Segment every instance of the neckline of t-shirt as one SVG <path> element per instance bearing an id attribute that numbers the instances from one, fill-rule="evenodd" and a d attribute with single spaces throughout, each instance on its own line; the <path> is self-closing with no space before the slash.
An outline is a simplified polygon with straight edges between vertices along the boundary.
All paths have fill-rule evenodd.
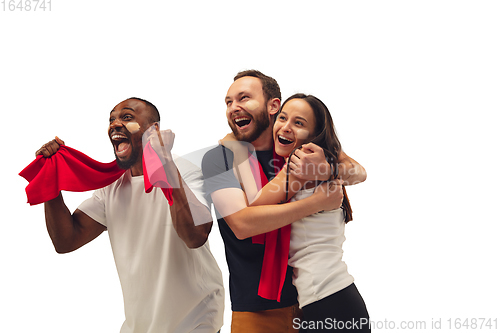
<path id="1" fill-rule="evenodd" d="M 126 172 L 126 176 L 131 180 L 129 181 L 138 182 L 143 182 L 144 180 L 144 175 L 133 176 L 130 169 L 129 168 Z"/>

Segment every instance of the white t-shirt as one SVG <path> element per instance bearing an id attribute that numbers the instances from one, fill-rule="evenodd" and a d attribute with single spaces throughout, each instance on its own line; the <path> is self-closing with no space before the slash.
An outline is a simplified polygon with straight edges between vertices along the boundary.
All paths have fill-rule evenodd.
<path id="1" fill-rule="evenodd" d="M 342 260 L 343 251 L 341 246 L 345 240 L 344 232 L 345 226 L 343 210 L 338 209 L 314 214 L 299 220 L 291 224 L 291 236 L 289 256 L 289 265 L 293 267 L 293 284 L 297 287 L 299 304 L 301 308 L 343 289 L 353 283 L 354 279 L 348 272 L 346 264 Z M 314 188 L 299 191 L 291 201 L 301 200 L 313 194 Z"/>
<path id="2" fill-rule="evenodd" d="M 90 217 L 107 227 L 116 265 L 122 288 L 126 318 L 120 333 L 185 333 L 189 332 L 214 333 L 222 327 L 224 301 L 224 292 L 221 272 L 209 248 L 208 241 L 198 249 L 189 249 L 179 237 L 172 223 L 169 204 L 160 188 L 155 188 L 149 193 L 145 193 L 143 176 L 132 177 L 129 169 L 120 179 L 106 187 L 95 191 L 92 197 L 81 204 L 78 208 Z M 185 182 L 201 203 L 208 206 L 203 194 L 203 183 L 201 170 L 186 160 L 176 159 L 175 162 Z"/>

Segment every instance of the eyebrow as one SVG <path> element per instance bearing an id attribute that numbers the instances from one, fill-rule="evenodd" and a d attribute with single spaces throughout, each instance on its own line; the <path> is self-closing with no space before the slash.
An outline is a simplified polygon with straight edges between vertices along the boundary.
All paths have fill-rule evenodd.
<path id="1" fill-rule="evenodd" d="M 246 91 L 242 91 L 240 92 L 235 96 L 238 97 L 239 97 L 246 94 L 246 95 L 250 95 L 250 93 Z M 229 96 L 226 96 L 225 99 L 225 101 L 231 100 L 233 99 Z"/>
<path id="2" fill-rule="evenodd" d="M 308 122 L 309 121 L 305 118 L 300 116 L 296 116 L 296 119 L 300 119 L 306 121 L 304 122 Z M 288 115 L 285 111 L 281 111 L 280 114 L 282 113 L 286 115 L 287 117 Z"/>
<path id="3" fill-rule="evenodd" d="M 135 113 L 135 110 L 133 108 L 125 107 L 121 109 L 124 110 L 130 110 Z M 110 114 L 115 111 L 114 109 L 110 111 Z"/>

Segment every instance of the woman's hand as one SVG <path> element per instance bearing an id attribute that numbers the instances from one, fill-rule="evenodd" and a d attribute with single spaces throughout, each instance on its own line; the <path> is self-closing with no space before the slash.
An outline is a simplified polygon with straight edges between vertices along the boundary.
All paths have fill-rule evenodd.
<path id="1" fill-rule="evenodd" d="M 232 142 L 236 141 L 237 143 L 238 141 L 232 132 L 230 133 L 229 133 L 222 139 L 217 142 L 221 145 L 225 145 L 224 143 Z"/>

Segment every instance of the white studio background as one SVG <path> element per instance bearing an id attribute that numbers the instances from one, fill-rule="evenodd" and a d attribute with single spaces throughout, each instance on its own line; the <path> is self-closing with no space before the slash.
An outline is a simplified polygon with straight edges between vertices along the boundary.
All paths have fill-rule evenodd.
<path id="1" fill-rule="evenodd" d="M 6 0 L 0 12 L 0 91 L 4 128 L 2 132 L 2 184 L 0 250 L 2 267 L 0 297 L 2 308 L 1 332 L 118 332 L 124 318 L 121 290 L 106 233 L 72 254 L 56 255 L 46 231 L 42 205 L 29 207 L 24 191 L 27 182 L 16 174 L 34 159 L 34 151 L 58 134 L 67 144 L 104 163 L 115 159 L 107 135 L 108 114 L 118 102 L 133 96 L 151 100 L 162 113 L 162 129 L 170 128 L 177 134 L 173 152 L 181 155 L 212 145 L 229 131 L 225 118 L 224 96 L 236 72 L 256 68 L 278 80 L 284 99 L 297 91 L 315 94 L 329 106 L 345 151 L 367 168 L 368 176 L 366 183 L 348 189 L 355 219 L 347 227 L 344 258 L 374 321 L 425 321 L 430 332 L 431 323 L 441 318 L 444 331 L 450 318 L 499 318 L 499 216 L 495 207 L 499 197 L 498 117 L 500 106 L 500 3 L 493 1 L 249 1 L 51 1 L 51 11 L 10 11 Z M 218 229 L 215 224 L 210 239 L 212 251 L 222 269 L 228 295 L 228 273 Z M 90 193 L 64 193 L 65 201 L 73 211 Z M 230 303 L 227 295 L 223 332 L 230 332 Z M 380 325 L 375 331 L 393 331 Z"/>

